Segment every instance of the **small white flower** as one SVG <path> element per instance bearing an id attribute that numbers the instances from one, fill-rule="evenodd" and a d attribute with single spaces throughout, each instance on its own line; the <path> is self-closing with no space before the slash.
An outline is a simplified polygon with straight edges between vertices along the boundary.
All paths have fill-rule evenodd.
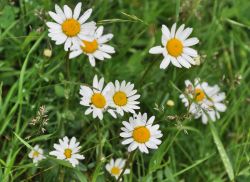
<path id="1" fill-rule="evenodd" d="M 176 23 L 171 27 L 170 31 L 167 26 L 163 25 L 162 26 L 162 40 L 161 40 L 163 47 L 162 46 L 158 46 L 154 47 L 149 50 L 149 53 L 154 54 L 163 54 L 164 58 L 160 65 L 161 70 L 162 69 L 166 69 L 168 66 L 170 62 L 175 66 L 181 68 L 182 66 L 186 68 L 190 68 L 192 63 L 194 65 L 196 64 L 193 58 L 194 58 L 198 56 L 197 51 L 189 47 L 198 43 L 200 41 L 196 38 L 188 38 L 190 34 L 191 34 L 193 29 L 188 27 L 189 28 L 184 29 L 185 25 L 183 24 L 179 27 L 177 31 L 176 30 Z"/>
<path id="2" fill-rule="evenodd" d="M 114 161 L 114 159 L 111 159 L 109 163 L 108 164 L 107 163 L 105 167 L 108 172 L 117 179 L 118 179 L 118 178 L 123 170 L 125 166 L 126 161 L 123 159 L 119 158 Z M 130 170 L 129 169 L 125 169 L 124 173 L 122 174 L 129 174 L 130 172 Z"/>
<path id="3" fill-rule="evenodd" d="M 208 116 L 213 121 L 215 121 L 220 118 L 220 116 L 219 112 L 225 112 L 226 108 L 226 105 L 222 103 L 225 99 L 225 97 L 226 97 L 224 92 L 220 92 L 220 89 L 218 85 L 210 86 L 209 86 L 207 82 L 200 82 L 200 78 L 196 78 L 193 85 L 189 80 L 185 80 L 186 90 L 187 93 L 183 94 L 180 95 L 180 97 L 185 106 L 189 108 L 189 112 L 193 114 L 195 118 L 196 119 L 202 117 L 202 122 L 207 125 L 208 120 Z"/>
<path id="4" fill-rule="evenodd" d="M 67 5 L 64 5 L 63 10 L 57 5 L 55 5 L 55 13 L 50 11 L 49 14 L 56 22 L 57 23 L 51 22 L 47 22 L 46 24 L 49 28 L 49 32 L 48 36 L 57 43 L 55 45 L 59 45 L 64 43 L 64 47 L 65 51 L 68 51 L 71 46 L 74 45 L 82 44 L 81 41 L 82 39 L 90 41 L 92 41 L 91 35 L 92 37 L 96 27 L 96 23 L 92 21 L 87 23 L 86 22 L 87 20 L 90 16 L 92 12 L 92 9 L 88 9 L 84 14 L 80 16 L 81 9 L 82 3 L 78 3 L 75 8 L 73 12 L 72 11 Z"/>
<path id="5" fill-rule="evenodd" d="M 96 74 L 93 80 L 93 88 L 91 88 L 87 86 L 81 86 L 80 89 L 80 94 L 82 97 L 80 103 L 80 104 L 84 106 L 88 106 L 89 108 L 85 111 L 85 115 L 87 115 L 91 113 L 93 113 L 93 118 L 94 118 L 98 117 L 101 121 L 103 118 L 103 112 L 105 112 L 107 110 L 112 116 L 116 118 L 116 116 L 113 110 L 108 108 L 109 107 L 108 96 L 108 91 L 110 90 L 109 85 L 105 86 L 105 88 L 103 88 L 104 86 L 104 78 L 102 78 L 98 81 L 97 75 Z"/>
<path id="6" fill-rule="evenodd" d="M 88 55 L 89 60 L 91 65 L 94 67 L 95 65 L 95 59 L 101 60 L 102 61 L 105 59 L 109 59 L 112 57 L 109 55 L 115 53 L 115 51 L 113 47 L 109 45 L 106 44 L 108 41 L 112 39 L 113 35 L 114 34 L 108 34 L 102 35 L 103 33 L 103 26 L 100 26 L 95 32 L 95 33 L 93 36 L 92 41 L 82 39 L 83 45 L 79 45 L 75 47 L 72 47 L 73 51 L 70 53 L 69 58 L 71 59 L 76 57 L 80 55 L 80 54 L 84 54 Z"/>
<path id="7" fill-rule="evenodd" d="M 40 145 L 35 145 L 35 147 L 33 149 L 28 155 L 29 158 L 33 159 L 33 164 L 34 162 L 36 166 L 37 164 L 40 160 L 47 158 L 43 155 L 43 150 L 38 146 Z"/>
<path id="8" fill-rule="evenodd" d="M 50 152 L 49 154 L 57 157 L 57 159 L 69 161 L 72 165 L 74 167 L 79 164 L 79 161 L 77 160 L 82 160 L 86 158 L 82 155 L 78 154 L 81 147 L 81 146 L 78 145 L 81 143 L 77 142 L 75 137 L 70 138 L 72 139 L 70 141 L 66 135 L 63 139 L 59 139 L 59 144 L 54 144 L 54 147 L 56 150 Z"/>
<path id="9" fill-rule="evenodd" d="M 126 83 L 126 81 L 122 81 L 120 84 L 116 79 L 115 84 L 114 86 L 114 84 L 110 82 L 109 84 L 110 88 L 109 94 L 110 106 L 116 109 L 116 112 L 123 116 L 125 111 L 126 112 L 135 113 L 135 111 L 133 110 L 140 109 L 140 107 L 138 106 L 140 103 L 141 102 L 137 101 L 140 97 L 140 95 L 135 93 L 137 93 L 137 90 L 134 89 L 134 84 L 129 83 L 131 82 Z"/>
<path id="10" fill-rule="evenodd" d="M 136 149 L 137 147 L 143 154 L 143 152 L 148 153 L 148 148 L 153 149 L 157 149 L 161 142 L 160 138 L 163 136 L 160 130 L 159 129 L 160 126 L 158 124 L 154 125 L 153 124 L 155 117 L 156 116 L 153 116 L 148 119 L 147 118 L 147 114 L 145 113 L 142 115 L 140 112 L 137 116 L 136 113 L 134 116 L 129 118 L 129 122 L 125 121 L 122 122 L 124 126 L 124 127 L 121 128 L 122 132 L 120 134 L 121 138 L 122 137 L 126 139 L 121 143 L 124 145 L 130 144 L 128 147 L 128 151 L 130 152 Z"/>

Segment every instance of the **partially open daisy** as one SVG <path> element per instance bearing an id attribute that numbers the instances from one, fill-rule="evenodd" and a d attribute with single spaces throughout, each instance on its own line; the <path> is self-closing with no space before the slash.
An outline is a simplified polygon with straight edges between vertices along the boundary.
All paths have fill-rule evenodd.
<path id="1" fill-rule="evenodd" d="M 162 39 L 161 39 L 163 47 L 162 46 L 158 46 L 154 47 L 149 50 L 149 53 L 154 54 L 163 54 L 164 58 L 160 65 L 161 70 L 162 69 L 166 69 L 168 66 L 170 62 L 175 66 L 181 68 L 182 66 L 186 68 L 190 68 L 191 64 L 195 65 L 195 62 L 193 58 L 198 56 L 197 51 L 189 47 L 198 43 L 200 41 L 196 38 L 188 38 L 190 34 L 191 34 L 193 29 L 192 28 L 188 28 L 184 29 L 185 25 L 184 24 L 179 27 L 177 31 L 176 30 L 176 23 L 171 27 L 170 31 L 167 26 L 163 25 L 162 26 Z"/>
<path id="2" fill-rule="evenodd" d="M 104 87 L 104 78 L 101 78 L 98 82 L 98 78 L 97 75 L 95 75 L 93 81 L 93 88 L 91 88 L 87 86 L 81 86 L 80 89 L 80 94 L 82 97 L 80 103 L 80 104 L 84 106 L 88 106 L 89 108 L 85 111 L 85 115 L 87 115 L 91 113 L 93 113 L 93 118 L 94 118 L 98 117 L 101 121 L 103 118 L 103 112 L 105 112 L 107 110 L 112 116 L 116 118 L 116 116 L 113 110 L 108 108 L 109 105 L 108 98 L 109 85 L 108 85 Z"/>
<path id="3" fill-rule="evenodd" d="M 200 82 L 200 78 L 196 78 L 194 82 L 194 84 L 190 82 L 192 81 L 186 80 L 185 83 L 186 87 L 186 91 L 185 93 L 180 95 L 180 97 L 185 106 L 189 108 L 189 112 L 194 115 L 195 119 L 202 117 L 202 122 L 206 125 L 208 121 L 208 117 L 213 121 L 215 121 L 220 118 L 220 116 L 219 112 L 225 112 L 226 108 L 226 104 L 222 103 L 225 99 L 225 93 L 220 91 L 219 85 L 209 86 L 207 82 Z"/>
<path id="4" fill-rule="evenodd" d="M 80 16 L 81 9 L 82 3 L 78 3 L 75 8 L 73 12 L 72 11 L 67 5 L 64 5 L 63 10 L 57 5 L 55 5 L 55 13 L 50 11 L 49 14 L 56 22 L 56 23 L 52 22 L 48 22 L 46 23 L 49 28 L 49 36 L 52 40 L 56 41 L 56 44 L 59 45 L 65 43 L 64 46 L 65 51 L 68 51 L 71 46 L 74 45 L 81 44 L 80 40 L 84 39 L 85 40 L 92 41 L 92 37 L 94 32 L 96 28 L 96 23 L 92 21 L 87 23 L 85 23 L 90 16 L 92 12 L 92 9 L 88 9 L 84 14 Z"/>
<path id="5" fill-rule="evenodd" d="M 126 83 L 126 81 L 122 81 L 120 84 L 120 82 L 116 80 L 115 82 L 115 86 L 114 84 L 110 82 L 109 84 L 110 88 L 109 94 L 110 106 L 116 109 L 116 112 L 122 116 L 124 115 L 124 112 L 136 113 L 135 112 L 136 109 L 140 109 L 140 107 L 138 106 L 140 103 L 141 102 L 137 101 L 140 97 L 139 93 L 138 95 L 136 89 L 134 89 L 134 84 L 130 83 L 131 82 Z"/>
<path id="6" fill-rule="evenodd" d="M 84 54 L 88 55 L 89 60 L 91 65 L 94 67 L 95 65 L 95 59 L 102 60 L 111 58 L 110 54 L 116 53 L 113 47 L 109 45 L 106 44 L 108 41 L 112 39 L 113 35 L 114 34 L 108 34 L 102 35 L 103 33 L 103 26 L 100 26 L 95 32 L 94 36 L 92 41 L 85 40 L 83 39 L 82 41 L 83 45 L 78 45 L 80 46 L 71 48 L 74 50 L 69 54 L 70 59 L 74 58 L 78 56 L 83 53 Z"/>
<path id="7" fill-rule="evenodd" d="M 79 164 L 79 161 L 77 160 L 83 160 L 85 157 L 82 155 L 78 154 L 81 147 L 81 146 L 78 145 L 81 143 L 77 142 L 76 143 L 76 139 L 77 138 L 73 137 L 69 140 L 67 136 L 66 135 L 63 139 L 59 139 L 59 144 L 54 144 L 54 147 L 56 150 L 50 152 L 49 154 L 57 157 L 57 159 L 69 161 L 72 165 L 74 167 Z"/>
<path id="8" fill-rule="evenodd" d="M 130 152 L 136 149 L 137 147 L 143 154 L 143 152 L 148 153 L 148 148 L 153 149 L 157 149 L 161 142 L 160 138 L 163 136 L 160 130 L 159 131 L 159 126 L 158 124 L 154 125 L 153 124 L 155 117 L 153 116 L 148 119 L 147 118 L 147 114 L 145 113 L 142 115 L 140 112 L 137 116 L 136 113 L 134 116 L 129 118 L 129 122 L 125 121 L 122 122 L 124 126 L 124 127 L 121 128 L 122 132 L 120 134 L 121 138 L 122 137 L 126 139 L 121 143 L 124 145 L 130 144 L 128 147 L 128 151 Z"/>
<path id="9" fill-rule="evenodd" d="M 113 159 L 112 158 L 108 164 L 107 163 L 105 167 L 108 172 L 117 179 L 118 179 L 118 178 L 123 170 L 125 166 L 126 160 L 119 158 L 115 160 Z M 130 172 L 130 170 L 129 169 L 125 169 L 124 173 L 122 174 L 129 174 Z"/>
<path id="10" fill-rule="evenodd" d="M 33 149 L 28 155 L 29 158 L 33 159 L 33 164 L 34 162 L 36 166 L 37 164 L 40 160 L 42 160 L 46 158 L 43 154 L 43 150 L 38 146 L 40 145 L 35 145 L 35 147 Z"/>

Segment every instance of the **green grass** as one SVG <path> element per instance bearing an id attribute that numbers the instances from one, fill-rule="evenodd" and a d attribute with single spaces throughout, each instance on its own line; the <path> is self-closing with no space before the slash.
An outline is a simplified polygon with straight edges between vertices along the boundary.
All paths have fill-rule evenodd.
<path id="1" fill-rule="evenodd" d="M 1 0 L 0 9 L 0 181 L 6 182 L 11 181 L 25 182 L 30 181 L 114 181 L 104 169 L 105 163 L 111 158 L 128 157 L 127 148 L 121 145 L 121 139 L 119 135 L 122 121 L 128 119 L 129 113 L 122 118 L 114 119 L 106 114 L 103 121 L 93 120 L 91 116 L 84 116 L 85 108 L 79 104 L 79 86 L 84 83 L 91 84 L 94 75 L 104 76 L 106 82 L 117 80 L 124 80 L 133 82 L 141 95 L 141 111 L 156 116 L 156 121 L 163 133 L 162 143 L 158 150 L 152 151 L 147 155 L 136 151 L 131 168 L 131 174 L 126 176 L 125 181 L 156 181 L 162 182 L 193 181 L 197 182 L 204 181 L 210 182 L 235 181 L 246 182 L 250 181 L 250 134 L 249 130 L 250 106 L 250 66 L 249 62 L 250 52 L 250 3 L 245 0 L 169 0 L 147 1 L 133 0 L 105 0 L 83 1 L 83 11 L 92 6 L 94 10 L 91 19 L 105 26 L 105 32 L 111 32 L 115 35 L 111 42 L 116 51 L 111 60 L 104 62 L 98 62 L 95 68 L 91 67 L 85 55 L 69 61 L 69 76 L 67 72 L 65 57 L 66 53 L 61 46 L 56 46 L 47 35 L 46 21 L 50 20 L 47 12 L 54 9 L 54 2 L 47 0 L 13 1 Z M 186 69 L 180 69 L 170 65 L 167 70 L 160 70 L 159 66 L 162 56 L 149 55 L 148 51 L 152 46 L 160 44 L 161 30 L 161 24 L 171 26 L 175 21 L 179 25 L 184 23 L 194 29 L 192 36 L 198 37 L 200 41 L 199 45 L 195 47 L 201 56 L 202 65 Z M 217 83 L 227 95 L 227 110 L 217 122 L 203 125 L 200 120 L 188 119 L 178 120 L 186 113 L 186 109 L 179 99 L 180 90 L 184 90 L 184 79 L 192 80 L 198 77 L 212 85 Z M 77 137 L 82 146 L 81 153 L 86 157 L 77 168 L 72 168 L 66 161 L 61 161 L 49 156 L 36 167 L 28 157 L 31 146 L 38 144 L 44 149 L 46 154 L 53 149 L 53 144 L 65 135 Z M 45 133 L 40 132 L 38 126 L 33 126 L 29 124 L 41 105 L 45 105 L 48 110 L 49 121 Z M 73 8 L 78 1 L 68 1 L 62 0 L 56 2 L 60 5 L 67 4 Z M 53 53 L 51 58 L 44 57 L 43 50 L 52 47 Z M 167 107 L 166 102 L 169 98 L 175 101 L 174 107 Z M 169 120 L 167 116 L 178 115 L 177 120 Z M 158 111 L 154 109 L 156 104 L 165 108 Z"/>

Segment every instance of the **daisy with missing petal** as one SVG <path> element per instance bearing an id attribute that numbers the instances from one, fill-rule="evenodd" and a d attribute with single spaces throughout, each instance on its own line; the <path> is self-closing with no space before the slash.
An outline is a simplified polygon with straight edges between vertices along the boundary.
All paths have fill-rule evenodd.
<path id="1" fill-rule="evenodd" d="M 135 112 L 134 110 L 139 109 L 141 108 L 138 106 L 140 103 L 141 102 L 137 101 L 140 97 L 139 93 L 138 95 L 136 89 L 134 89 L 134 84 L 129 83 L 131 82 L 126 83 L 126 81 L 122 81 L 120 84 L 120 82 L 116 80 L 115 82 L 115 86 L 114 84 L 110 82 L 109 84 L 110 88 L 109 97 L 110 102 L 110 106 L 116 109 L 116 112 L 122 116 L 124 115 L 124 112 L 136 113 Z"/>
<path id="2" fill-rule="evenodd" d="M 82 155 L 78 154 L 81 147 L 81 146 L 78 145 L 81 143 L 77 142 L 76 143 L 76 139 L 77 138 L 73 137 L 69 140 L 67 136 L 66 135 L 63 139 L 59 139 L 59 144 L 54 144 L 54 147 L 56 150 L 50 152 L 49 154 L 57 157 L 57 159 L 69 161 L 72 165 L 74 167 L 79 164 L 79 161 L 77 160 L 83 160 L 85 157 Z"/>
<path id="3" fill-rule="evenodd" d="M 158 46 L 154 47 L 149 50 L 149 53 L 154 54 L 163 54 L 164 58 L 160 65 L 161 70 L 162 69 L 166 69 L 168 66 L 170 62 L 175 66 L 181 68 L 182 66 L 186 68 L 190 68 L 192 63 L 194 66 L 195 64 L 194 58 L 198 56 L 197 51 L 189 47 L 198 43 L 200 41 L 196 38 L 188 38 L 190 34 L 191 34 L 193 29 L 192 28 L 188 28 L 184 29 L 185 25 L 184 24 L 179 27 L 176 32 L 176 23 L 171 27 L 170 31 L 167 26 L 163 25 L 162 26 L 162 39 L 161 39 L 163 47 L 162 46 Z"/>
<path id="4" fill-rule="evenodd" d="M 108 172 L 117 179 L 118 179 L 118 178 L 122 172 L 125 166 L 126 161 L 123 159 L 119 158 L 115 160 L 113 159 L 112 158 L 108 164 L 107 163 L 105 167 Z M 130 170 L 129 169 L 125 169 L 124 173 L 122 174 L 129 174 L 130 172 Z"/>
<path id="5" fill-rule="evenodd" d="M 28 155 L 29 158 L 33 159 L 33 164 L 34 162 L 36 166 L 37 164 L 40 160 L 42 160 L 46 158 L 43 154 L 43 150 L 38 146 L 40 145 L 35 145 L 35 147 L 33 149 Z"/>
<path id="6" fill-rule="evenodd" d="M 51 12 L 50 10 L 49 14 L 56 23 L 52 22 L 47 22 L 46 24 L 49 28 L 49 37 L 56 42 L 56 46 L 64 43 L 64 47 L 65 51 L 68 51 L 71 46 L 74 45 L 81 44 L 80 40 L 84 39 L 85 40 L 92 41 L 91 35 L 92 37 L 96 27 L 96 23 L 92 21 L 87 23 L 86 22 L 87 20 L 90 16 L 92 12 L 92 9 L 88 9 L 84 14 L 80 16 L 81 9 L 82 3 L 78 3 L 75 8 L 73 12 L 72 11 L 67 5 L 64 5 L 63 10 L 57 5 L 55 5 L 55 11 L 57 12 Z"/>
<path id="7" fill-rule="evenodd" d="M 180 97 L 185 106 L 189 108 L 189 112 L 194 115 L 195 120 L 196 119 L 202 117 L 202 123 L 207 124 L 209 118 L 213 121 L 215 121 L 220 118 L 220 116 L 219 112 L 225 112 L 226 108 L 226 105 L 222 102 L 224 101 L 226 96 L 224 92 L 220 92 L 220 89 L 218 85 L 210 86 L 209 86 L 207 82 L 200 82 L 200 78 L 196 78 L 193 85 L 189 80 L 185 80 L 186 90 L 185 94 L 181 94 Z"/>
<path id="8" fill-rule="evenodd" d="M 112 39 L 113 35 L 114 34 L 108 34 L 102 35 L 103 33 L 103 26 L 100 26 L 95 32 L 94 37 L 93 35 L 93 40 L 91 41 L 83 39 L 82 41 L 83 45 L 79 45 L 76 47 L 72 47 L 73 51 L 70 53 L 69 58 L 71 59 L 76 57 L 80 55 L 81 54 L 85 54 L 88 56 L 90 63 L 94 68 L 95 65 L 95 59 L 101 60 L 102 61 L 105 59 L 109 59 L 112 57 L 109 55 L 115 53 L 115 51 L 113 47 L 109 45 L 106 44 L 108 41 Z"/>
<path id="9" fill-rule="evenodd" d="M 85 112 L 85 115 L 92 113 L 93 117 L 94 118 L 98 117 L 101 121 L 103 118 L 103 112 L 105 112 L 107 110 L 112 116 L 116 118 L 116 116 L 113 110 L 108 108 L 109 105 L 108 98 L 109 85 L 108 85 L 104 87 L 104 78 L 102 78 L 98 81 L 97 75 L 96 74 L 93 80 L 93 88 L 91 88 L 87 86 L 81 86 L 80 89 L 80 94 L 82 97 L 80 103 L 81 105 L 89 107 Z"/>
<path id="10" fill-rule="evenodd" d="M 155 117 L 153 116 L 148 119 L 147 118 L 147 114 L 145 113 L 142 115 L 140 112 L 139 114 L 129 118 L 129 122 L 125 121 L 122 122 L 124 126 L 124 127 L 121 128 L 122 132 L 120 134 L 121 138 L 122 137 L 126 139 L 121 144 L 125 145 L 129 144 L 128 149 L 129 152 L 134 151 L 137 147 L 143 154 L 143 152 L 148 153 L 148 148 L 153 149 L 157 149 L 161 142 L 160 138 L 163 136 L 160 130 L 159 131 L 159 126 L 158 124 L 154 125 L 153 124 Z"/>

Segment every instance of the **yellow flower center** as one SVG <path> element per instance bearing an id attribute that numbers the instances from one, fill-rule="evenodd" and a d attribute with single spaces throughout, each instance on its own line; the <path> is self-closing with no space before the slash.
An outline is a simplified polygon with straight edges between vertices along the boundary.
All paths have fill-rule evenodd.
<path id="1" fill-rule="evenodd" d="M 40 153 L 38 151 L 34 151 L 33 154 L 33 158 L 34 158 L 38 157 Z"/>
<path id="2" fill-rule="evenodd" d="M 76 20 L 72 18 L 70 19 L 66 19 L 62 24 L 62 31 L 69 37 L 73 37 L 77 35 L 80 31 L 80 23 Z"/>
<path id="3" fill-rule="evenodd" d="M 95 40 L 94 40 L 91 42 L 83 40 L 83 42 L 85 46 L 83 46 L 81 47 L 84 52 L 87 53 L 93 53 L 97 50 L 98 46 L 98 42 Z"/>
<path id="4" fill-rule="evenodd" d="M 97 93 L 93 94 L 93 96 L 91 97 L 91 101 L 94 106 L 98 108 L 104 108 L 106 104 L 106 100 L 104 96 L 103 95 L 99 93 Z"/>
<path id="5" fill-rule="evenodd" d="M 144 143 L 148 141 L 149 141 L 150 137 L 150 133 L 149 129 L 144 126 L 138 126 L 140 127 L 136 127 L 133 132 L 132 135 L 134 140 L 139 143 Z"/>
<path id="6" fill-rule="evenodd" d="M 113 97 L 113 100 L 115 104 L 119 106 L 123 106 L 127 104 L 127 96 L 124 92 L 120 91 L 119 91 L 115 93 Z"/>
<path id="7" fill-rule="evenodd" d="M 119 175 L 121 170 L 121 169 L 117 167 L 113 167 L 111 170 L 111 173 L 114 175 Z"/>
<path id="8" fill-rule="evenodd" d="M 195 99 L 197 102 L 201 101 L 205 98 L 205 94 L 203 90 L 198 88 L 196 88 L 195 91 Z"/>
<path id="9" fill-rule="evenodd" d="M 181 41 L 175 38 L 170 39 L 167 43 L 166 48 L 169 54 L 174 57 L 177 57 L 181 55 L 183 51 L 183 45 Z"/>
<path id="10" fill-rule="evenodd" d="M 65 148 L 64 154 L 67 159 L 70 158 L 71 158 L 72 154 L 72 150 L 68 148 L 66 150 Z"/>

